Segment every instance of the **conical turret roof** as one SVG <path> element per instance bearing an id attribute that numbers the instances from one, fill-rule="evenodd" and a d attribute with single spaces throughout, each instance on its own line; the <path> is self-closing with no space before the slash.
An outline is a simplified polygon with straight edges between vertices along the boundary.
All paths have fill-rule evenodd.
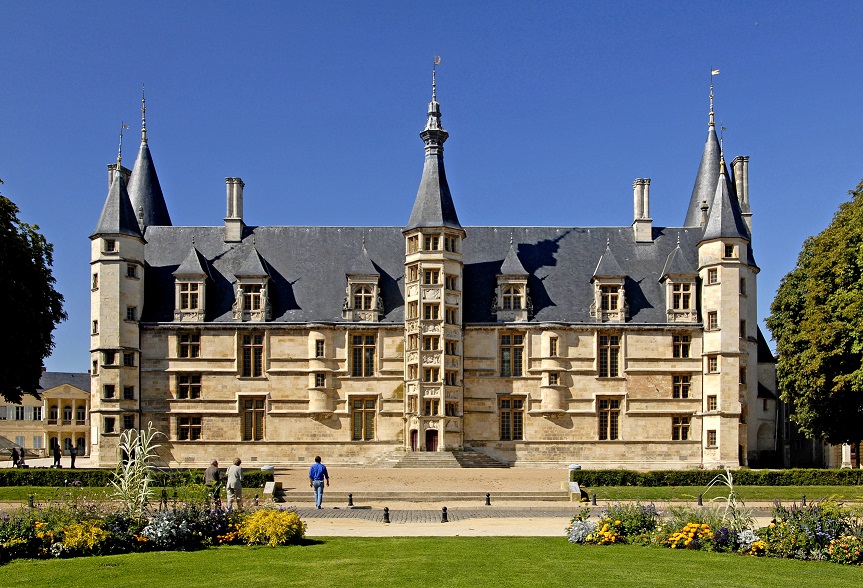
<path id="1" fill-rule="evenodd" d="M 745 223 L 742 218 L 737 197 L 731 191 L 728 184 L 723 160 L 719 166 L 720 172 L 715 188 L 714 195 L 703 234 L 702 241 L 723 238 L 737 238 L 749 241 L 749 234 Z"/>
<path id="2" fill-rule="evenodd" d="M 528 275 L 528 273 L 523 266 L 518 257 L 513 244 L 511 242 L 509 251 L 503 262 L 499 275 Z"/>
<path id="3" fill-rule="evenodd" d="M 609 244 L 600 259 L 594 272 L 593 278 L 603 277 L 607 278 L 616 277 L 625 277 L 626 273 L 624 272 L 611 251 Z"/>
<path id="4" fill-rule="evenodd" d="M 116 171 L 98 222 L 91 237 L 99 235 L 126 235 L 138 237 L 143 237 L 132 207 L 124 178 L 121 172 Z"/>
<path id="5" fill-rule="evenodd" d="M 376 268 L 374 266 L 366 250 L 365 244 L 363 244 L 361 252 L 352 262 L 347 272 L 347 275 L 380 275 Z"/>
<path id="6" fill-rule="evenodd" d="M 140 149 L 131 174 L 128 188 L 132 206 L 137 219 L 140 210 L 142 221 L 142 229 L 148 226 L 171 226 L 172 224 L 146 138 L 142 140 Z"/>
<path id="7" fill-rule="evenodd" d="M 206 261 L 194 245 L 193 245 L 184 261 L 173 273 L 174 276 L 209 276 L 208 265 Z"/>
<path id="8" fill-rule="evenodd" d="M 660 278 L 661 281 L 669 276 L 690 276 L 697 275 L 697 271 L 683 253 L 678 240 L 677 246 L 668 256 Z"/>
<path id="9" fill-rule="evenodd" d="M 720 169 L 721 148 L 713 122 L 708 127 L 708 133 L 686 216 L 683 226 L 701 226 L 701 201 L 706 201 L 709 208 L 711 206 L 716 187 Z"/>

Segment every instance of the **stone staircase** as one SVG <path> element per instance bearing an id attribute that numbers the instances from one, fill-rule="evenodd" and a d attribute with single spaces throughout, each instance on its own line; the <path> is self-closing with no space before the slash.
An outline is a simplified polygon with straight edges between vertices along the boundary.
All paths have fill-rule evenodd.
<path id="1" fill-rule="evenodd" d="M 382 462 L 389 460 L 394 460 L 390 467 L 399 468 L 508 468 L 509 466 L 498 461 L 483 453 L 470 450 L 463 450 L 459 451 L 411 452 L 399 452 L 382 459 L 377 467 L 384 467 Z"/>

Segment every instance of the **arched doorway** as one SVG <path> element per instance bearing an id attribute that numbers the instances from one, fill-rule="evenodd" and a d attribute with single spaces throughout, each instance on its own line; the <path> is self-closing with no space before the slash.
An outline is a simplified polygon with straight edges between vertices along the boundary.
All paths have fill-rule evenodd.
<path id="1" fill-rule="evenodd" d="M 437 451 L 438 445 L 438 431 L 433 429 L 427 429 L 425 436 L 425 451 Z"/>

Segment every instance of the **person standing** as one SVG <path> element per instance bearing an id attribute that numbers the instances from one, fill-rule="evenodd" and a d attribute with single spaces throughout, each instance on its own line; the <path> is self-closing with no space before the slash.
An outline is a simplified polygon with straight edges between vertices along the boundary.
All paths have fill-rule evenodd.
<path id="1" fill-rule="evenodd" d="M 321 509 L 325 480 L 326 482 L 326 486 L 329 486 L 329 478 L 327 469 L 325 465 L 321 463 L 321 456 L 315 456 L 315 462 L 311 467 L 309 473 L 310 485 L 313 489 L 315 498 L 316 509 Z"/>
<path id="2" fill-rule="evenodd" d="M 13 464 L 13 467 L 17 467 L 19 463 L 19 455 L 18 451 L 16 447 L 13 447 L 11 455 Z"/>
<path id="3" fill-rule="evenodd" d="M 57 441 L 53 447 L 53 458 L 54 462 L 52 467 L 57 468 L 62 467 L 60 461 L 62 454 L 60 448 L 59 441 Z"/>
<path id="4" fill-rule="evenodd" d="M 75 446 L 74 445 L 69 449 L 70 463 L 70 469 L 74 469 L 77 455 L 77 450 Z"/>
<path id="5" fill-rule="evenodd" d="M 232 466 L 228 468 L 226 476 L 227 498 L 227 510 L 232 510 L 234 500 L 236 499 L 238 511 L 242 511 L 242 482 L 243 478 L 242 471 L 240 467 L 241 462 L 240 458 L 235 458 Z"/>
<path id="6" fill-rule="evenodd" d="M 213 486 L 221 481 L 221 476 L 220 471 L 218 467 L 218 461 L 215 459 L 213 459 L 210 466 L 205 470 L 203 480 L 204 484 L 211 487 Z"/>

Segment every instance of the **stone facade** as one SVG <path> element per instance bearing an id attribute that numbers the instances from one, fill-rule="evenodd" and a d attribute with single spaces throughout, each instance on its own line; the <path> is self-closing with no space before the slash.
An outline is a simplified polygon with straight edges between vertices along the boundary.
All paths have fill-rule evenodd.
<path id="1" fill-rule="evenodd" d="M 434 92 L 422 138 L 426 146 L 423 174 L 408 224 L 402 227 L 249 227 L 243 222 L 243 181 L 226 177 L 227 209 L 224 227 L 176 227 L 171 224 L 144 132 L 135 170 L 110 165 L 108 198 L 91 241 L 93 462 L 104 466 L 116 463 L 119 432 L 152 424 L 166 435 L 160 451 L 164 464 L 198 466 L 239 455 L 246 463 L 300 464 L 321 453 L 329 463 L 364 465 L 397 451 L 477 450 L 508 464 L 533 466 L 576 462 L 591 468 L 695 468 L 745 465 L 776 449 L 775 368 L 759 349 L 756 303 L 758 269 L 751 248 L 747 158 L 737 158 L 728 173 L 710 116 L 708 136 L 684 226 L 655 227 L 649 213 L 649 178 L 635 180 L 633 225 L 617 227 L 461 227 L 446 180 L 440 107 Z"/>

